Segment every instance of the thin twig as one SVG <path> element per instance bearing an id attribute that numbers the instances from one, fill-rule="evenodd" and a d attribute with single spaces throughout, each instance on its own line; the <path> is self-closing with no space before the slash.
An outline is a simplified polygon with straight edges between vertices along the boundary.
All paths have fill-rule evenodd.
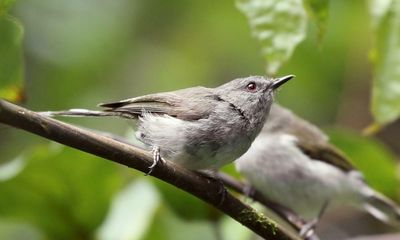
<path id="1" fill-rule="evenodd" d="M 41 115 L 10 103 L 0 99 L 0 123 L 6 124 L 32 133 L 57 142 L 135 169 L 145 173 L 148 172 L 148 167 L 152 162 L 152 157 L 150 153 L 142 149 L 81 129 Z M 278 226 L 275 222 L 246 205 L 227 192 L 221 202 L 221 195 L 220 186 L 217 181 L 202 176 L 194 172 L 169 162 L 158 165 L 153 171 L 152 176 L 169 183 L 199 198 L 215 207 L 250 229 L 257 234 L 265 239 L 288 240 L 299 239 L 285 229 Z"/>

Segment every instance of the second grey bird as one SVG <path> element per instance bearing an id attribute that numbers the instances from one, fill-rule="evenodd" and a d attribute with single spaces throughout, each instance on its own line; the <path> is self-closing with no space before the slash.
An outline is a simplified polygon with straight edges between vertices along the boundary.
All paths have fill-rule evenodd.
<path id="1" fill-rule="evenodd" d="M 52 116 L 58 115 L 71 116 L 117 116 L 127 118 L 139 118 L 137 136 L 139 140 L 153 148 L 154 161 L 150 168 L 150 172 L 159 160 L 171 160 L 187 168 L 196 170 L 207 169 L 216 169 L 233 161 L 247 151 L 251 144 L 262 128 L 273 101 L 274 90 L 292 78 L 294 76 L 290 75 L 276 79 L 268 79 L 258 76 L 236 79 L 215 88 L 195 87 L 169 92 L 151 94 L 115 102 L 99 104 L 106 109 L 102 111 L 79 110 L 81 109 L 56 112 L 46 112 L 45 114 Z"/>
<path id="2" fill-rule="evenodd" d="M 400 226 L 400 209 L 394 202 L 371 188 L 364 180 L 361 173 L 357 171 L 341 152 L 329 143 L 328 137 L 315 126 L 297 116 L 290 111 L 274 103 L 268 118 L 262 131 L 253 143 L 249 150 L 235 162 L 236 168 L 242 173 L 252 186 L 263 194 L 269 199 L 293 211 L 301 217 L 307 220 L 316 220 L 327 205 L 330 208 L 343 204 L 347 204 L 366 211 L 378 219 L 392 225 Z"/>

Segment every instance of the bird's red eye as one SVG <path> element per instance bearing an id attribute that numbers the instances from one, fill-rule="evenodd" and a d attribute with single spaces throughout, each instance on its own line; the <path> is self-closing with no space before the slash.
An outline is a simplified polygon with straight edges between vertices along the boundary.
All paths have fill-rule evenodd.
<path id="1" fill-rule="evenodd" d="M 250 82 L 247 86 L 247 90 L 251 92 L 255 92 L 257 89 L 256 83 L 252 82 Z"/>

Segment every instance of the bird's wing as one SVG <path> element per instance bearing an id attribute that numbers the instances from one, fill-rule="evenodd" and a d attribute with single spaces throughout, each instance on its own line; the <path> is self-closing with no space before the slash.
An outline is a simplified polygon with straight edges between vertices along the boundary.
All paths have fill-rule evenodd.
<path id="1" fill-rule="evenodd" d="M 326 142 L 327 143 L 316 142 L 312 142 L 304 140 L 299 140 L 301 141 L 297 141 L 297 145 L 301 150 L 304 153 L 310 157 L 311 159 L 321 161 L 332 165 L 346 172 L 350 172 L 356 168 L 349 162 L 347 157 L 342 152 L 332 145 Z"/>
<path id="2" fill-rule="evenodd" d="M 330 144 L 328 136 L 318 128 L 312 124 L 296 115 L 289 110 L 278 105 L 279 104 L 274 104 L 271 109 L 270 116 L 263 130 L 263 134 L 276 133 L 285 133 L 294 136 L 296 139 L 296 143 L 300 150 L 307 155 L 313 160 L 320 161 L 333 165 L 346 172 L 351 171 L 355 169 L 346 156 L 339 150 Z"/>
<path id="3" fill-rule="evenodd" d="M 99 104 L 98 106 L 108 108 L 104 111 L 118 112 L 135 115 L 140 115 L 144 112 L 159 114 L 166 114 L 184 120 L 196 120 L 204 118 L 207 118 L 213 109 L 215 102 L 213 101 L 212 92 L 209 88 L 199 87 L 191 88 L 170 92 L 151 94 L 115 102 Z"/>

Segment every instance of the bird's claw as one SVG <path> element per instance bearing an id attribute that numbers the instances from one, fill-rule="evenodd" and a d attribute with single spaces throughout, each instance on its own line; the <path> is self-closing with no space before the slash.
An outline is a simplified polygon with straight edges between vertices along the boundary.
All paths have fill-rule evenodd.
<path id="1" fill-rule="evenodd" d="M 323 205 L 317 217 L 304 225 L 301 229 L 300 232 L 300 237 L 304 239 L 308 239 L 312 236 L 315 235 L 315 231 L 316 227 L 322 216 L 325 212 L 329 205 L 329 200 L 327 200 Z"/>
<path id="2" fill-rule="evenodd" d="M 145 174 L 146 176 L 150 175 L 156 166 L 159 162 L 165 163 L 166 162 L 165 159 L 162 158 L 160 154 L 160 148 L 156 146 L 152 148 L 153 158 L 153 162 L 149 167 L 150 171 Z"/>
<path id="3" fill-rule="evenodd" d="M 219 206 L 223 206 L 222 205 L 225 200 L 228 193 L 226 188 L 225 187 L 225 186 L 222 181 L 223 180 L 217 179 L 217 181 L 219 185 L 219 190 L 218 192 L 221 196 L 220 203 L 219 201 Z"/>
<path id="4" fill-rule="evenodd" d="M 243 189 L 243 192 L 246 198 L 250 198 L 253 199 L 256 191 L 256 189 L 252 186 L 248 184 L 246 184 Z"/>
<path id="5" fill-rule="evenodd" d="M 304 225 L 301 229 L 299 234 L 302 239 L 307 239 L 314 234 L 315 234 L 315 229 L 319 220 L 320 219 L 316 218 L 312 220 Z"/>

